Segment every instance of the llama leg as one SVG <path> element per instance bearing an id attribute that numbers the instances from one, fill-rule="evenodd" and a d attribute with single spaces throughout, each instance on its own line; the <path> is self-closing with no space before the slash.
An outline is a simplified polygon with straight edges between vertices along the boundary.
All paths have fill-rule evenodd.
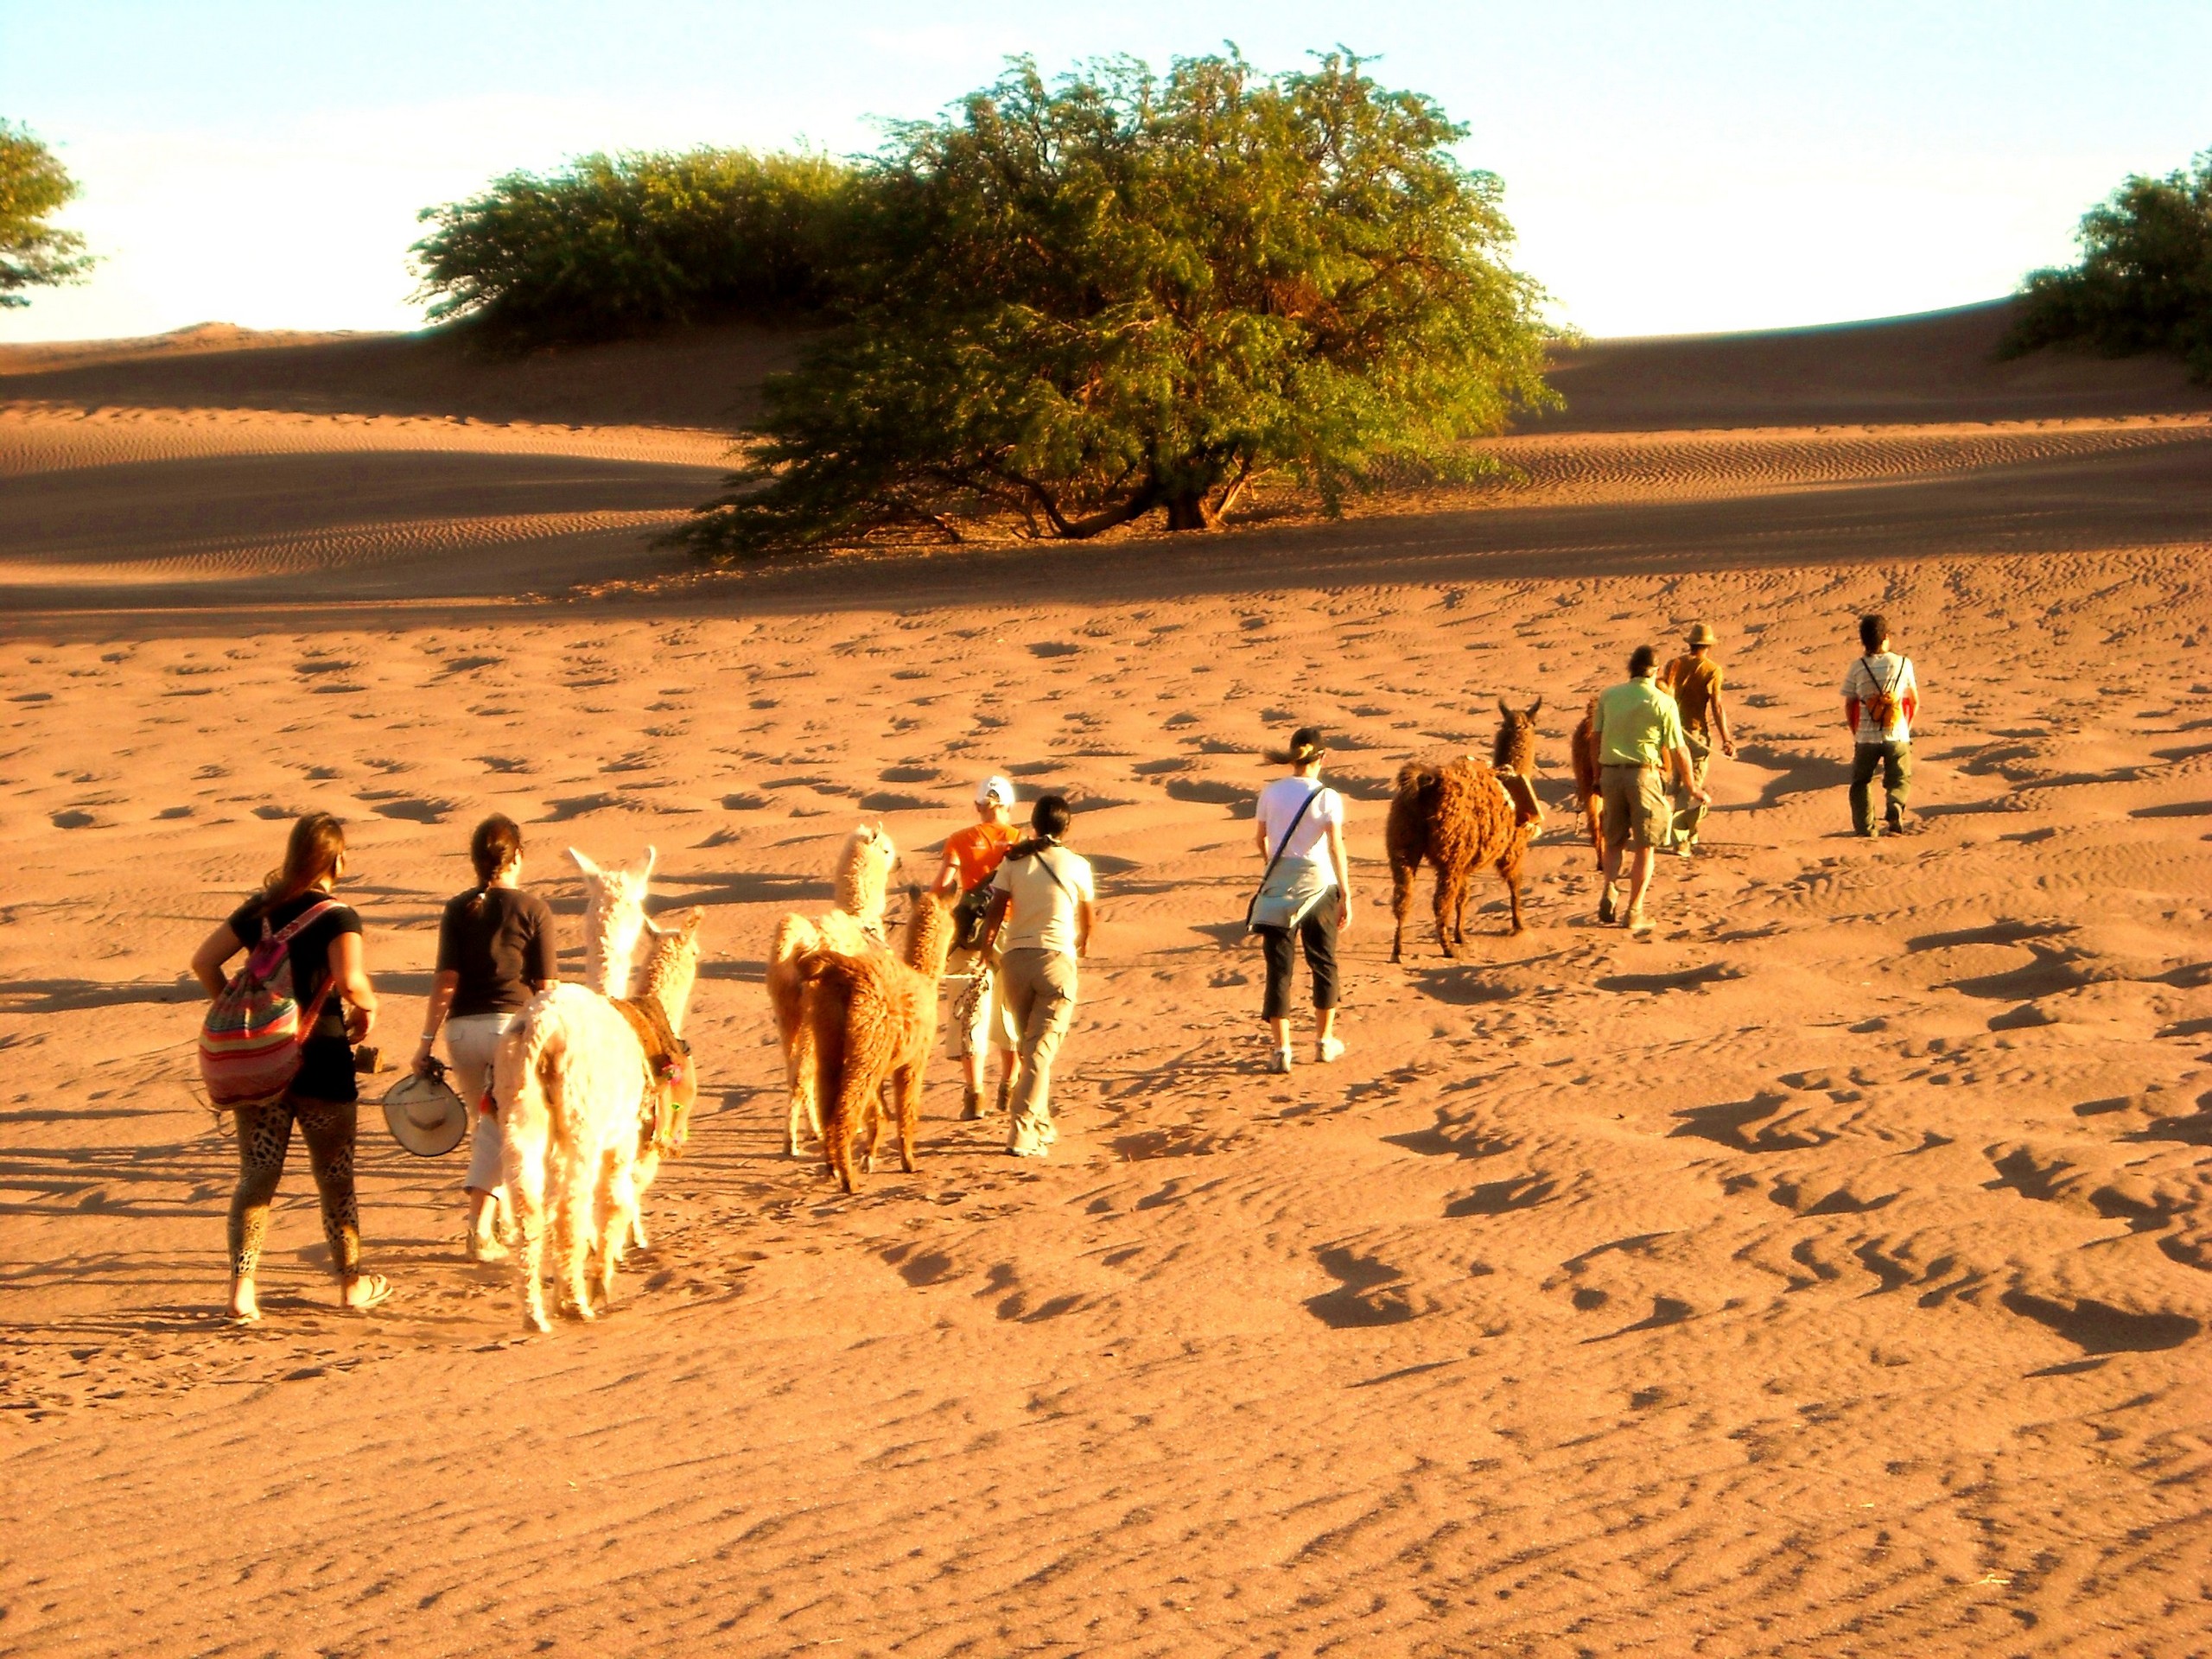
<path id="1" fill-rule="evenodd" d="M 589 1296 L 588 1269 L 594 1239 L 594 1209 L 598 1191 L 598 1160 L 580 1151 L 565 1160 L 559 1196 L 561 1268 L 566 1308 L 578 1319 L 588 1322 L 596 1317 Z"/>
<path id="2" fill-rule="evenodd" d="M 545 1203 L 546 1168 L 543 1146 L 518 1146 L 520 1138 L 510 1125 L 503 1168 L 509 1204 L 518 1234 L 517 1255 L 522 1275 L 524 1325 L 527 1330 L 541 1332 L 550 1330 L 543 1284 L 547 1224 Z"/>
<path id="3" fill-rule="evenodd" d="M 804 1116 L 817 1138 L 823 1133 L 817 1084 L 818 1047 L 811 1027 L 803 1014 L 789 1044 L 787 1072 L 790 1093 L 790 1108 L 787 1136 L 787 1155 L 795 1158 L 800 1156 L 800 1123 Z"/>
<path id="4" fill-rule="evenodd" d="M 639 1199 L 633 1172 L 627 1160 L 616 1158 L 607 1179 L 607 1224 L 600 1240 L 599 1297 L 602 1307 L 612 1303 L 615 1274 L 621 1262 L 630 1230 L 638 1217 Z"/>
<path id="5" fill-rule="evenodd" d="M 1395 923 L 1393 946 L 1390 961 L 1396 964 L 1402 958 L 1405 920 L 1419 867 L 1417 861 L 1410 864 L 1402 862 L 1394 855 L 1391 861 L 1392 886 L 1392 908 Z"/>
<path id="6" fill-rule="evenodd" d="M 1511 913 L 1510 935 L 1519 936 L 1524 930 L 1522 910 L 1522 846 L 1516 842 L 1513 849 L 1497 861 L 1495 868 L 1508 889 Z"/>
<path id="7" fill-rule="evenodd" d="M 1438 866 L 1433 903 L 1433 918 L 1440 948 L 1447 959 L 1456 959 L 1454 946 L 1447 927 L 1447 918 L 1452 915 L 1464 894 L 1465 875 L 1456 864 L 1447 862 Z"/>
<path id="8" fill-rule="evenodd" d="M 871 1174 L 875 1171 L 877 1153 L 888 1108 L 892 1103 L 896 1084 L 895 1077 L 887 1078 L 882 1086 L 869 1097 L 866 1146 L 861 1166 L 863 1172 Z"/>
<path id="9" fill-rule="evenodd" d="M 652 1249 L 643 1218 L 642 1204 L 643 1195 L 657 1177 L 660 1157 L 658 1148 L 652 1148 L 639 1154 L 632 1179 L 632 1194 L 628 1218 L 626 1247 L 643 1252 Z"/>
<path id="10" fill-rule="evenodd" d="M 899 1134 L 903 1170 L 911 1175 L 916 1169 L 914 1148 L 924 1077 L 924 1067 L 919 1061 L 901 1070 L 896 1079 Z"/>
<path id="11" fill-rule="evenodd" d="M 853 1097 L 858 1092 L 842 1085 L 826 1112 L 823 1130 L 823 1152 L 830 1171 L 838 1180 L 843 1191 L 850 1194 L 855 1188 L 852 1164 L 852 1141 L 855 1116 L 859 1103 Z"/>

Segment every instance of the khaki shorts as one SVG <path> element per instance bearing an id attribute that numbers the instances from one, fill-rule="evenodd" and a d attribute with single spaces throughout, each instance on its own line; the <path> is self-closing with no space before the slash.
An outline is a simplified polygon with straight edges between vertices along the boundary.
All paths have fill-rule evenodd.
<path id="1" fill-rule="evenodd" d="M 1607 847 L 1624 842 L 1630 851 L 1668 847 L 1672 842 L 1674 806 L 1658 768 L 1607 764 L 1601 770 L 1602 833 Z"/>

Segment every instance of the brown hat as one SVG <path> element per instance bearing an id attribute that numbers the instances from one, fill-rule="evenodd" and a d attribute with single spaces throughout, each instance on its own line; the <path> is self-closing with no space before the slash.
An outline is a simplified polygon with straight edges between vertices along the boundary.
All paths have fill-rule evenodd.
<path id="1" fill-rule="evenodd" d="M 1688 637 L 1688 644 L 1693 647 L 1717 644 L 1718 635 L 1707 622 L 1698 621 L 1692 626 Z"/>

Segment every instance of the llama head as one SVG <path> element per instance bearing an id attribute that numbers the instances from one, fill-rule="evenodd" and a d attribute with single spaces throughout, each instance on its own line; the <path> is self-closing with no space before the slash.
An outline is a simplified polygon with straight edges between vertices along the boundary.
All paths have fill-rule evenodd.
<path id="1" fill-rule="evenodd" d="M 641 972 L 642 994 L 658 999 L 672 1030 L 680 1033 L 696 976 L 701 948 L 698 936 L 706 913 L 702 906 L 691 906 L 643 923 L 652 941 Z"/>
<path id="2" fill-rule="evenodd" d="M 642 861 L 629 868 L 603 868 L 580 850 L 571 848 L 567 850 L 584 878 L 588 903 L 585 927 L 588 963 L 587 980 L 590 988 L 613 998 L 628 995 L 633 957 L 645 925 L 644 900 L 649 879 L 657 861 L 657 849 L 649 846 Z"/>
<path id="3" fill-rule="evenodd" d="M 955 938 L 951 910 L 936 893 L 918 887 L 912 890 L 910 912 L 905 933 L 903 958 L 908 966 L 932 979 L 941 978 Z"/>
<path id="4" fill-rule="evenodd" d="M 836 906 L 857 918 L 872 932 L 881 927 L 890 876 L 898 859 L 895 846 L 882 823 L 856 825 L 841 852 L 836 885 Z"/>
<path id="5" fill-rule="evenodd" d="M 1523 711 L 1514 710 L 1501 696 L 1497 703 L 1502 721 L 1494 744 L 1493 766 L 1498 770 L 1509 770 L 1527 777 L 1533 773 L 1536 733 L 1535 719 L 1543 702 L 1541 695 Z"/>

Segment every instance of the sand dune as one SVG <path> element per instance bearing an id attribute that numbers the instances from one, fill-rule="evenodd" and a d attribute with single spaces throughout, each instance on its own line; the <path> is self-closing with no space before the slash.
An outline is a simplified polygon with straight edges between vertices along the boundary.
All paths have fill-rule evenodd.
<path id="1" fill-rule="evenodd" d="M 181 358 L 175 402 L 67 414 L 51 378 L 0 416 L 0 537 L 11 662 L 0 715 L 0 1201 L 8 1214 L 0 1446 L 16 1519 L 0 1567 L 9 1644 L 22 1652 L 565 1648 L 852 1653 L 2162 1654 L 2208 1643 L 2203 1359 L 2212 1301 L 2203 1154 L 2212 1137 L 2212 429 L 2203 399 L 2091 407 L 2108 365 L 2080 365 L 2082 403 L 1836 421 L 1810 405 L 1925 373 L 1916 328 L 1854 336 L 1873 359 L 1750 429 L 1724 429 L 1744 340 L 1590 348 L 1643 428 L 1550 426 L 1506 442 L 1521 476 L 1486 492 L 1313 525 L 696 580 L 639 549 L 716 471 L 709 423 L 550 410 L 451 423 L 364 397 L 359 412 L 223 402 Z M 215 1323 L 232 1150 L 186 1090 L 189 949 L 309 807 L 348 817 L 390 1044 L 410 1039 L 470 823 L 512 811 L 581 961 L 562 846 L 662 853 L 656 903 L 709 906 L 691 1031 L 714 1111 L 652 1196 L 657 1238 L 606 1324 L 524 1342 L 506 1277 L 459 1259 L 458 1167 L 364 1139 L 367 1233 L 400 1296 L 369 1319 L 331 1313 L 305 1169 L 287 1179 L 257 1331 Z M 1072 793 L 1107 908 L 1065 1067 L 1064 1141 L 1046 1167 L 1007 1160 L 937 1070 L 918 1175 L 880 1174 L 852 1200 L 781 1156 L 779 1071 L 759 982 L 774 918 L 824 900 L 830 850 L 857 817 L 885 820 L 918 876 L 989 769 Z M 1744 753 L 1719 770 L 1710 856 L 1662 868 L 1651 939 L 1595 927 L 1589 855 L 1565 828 L 1565 730 L 1631 644 L 1702 616 L 1722 627 Z M 1256 953 L 1237 940 L 1260 744 L 1303 718 L 1337 735 L 1363 912 L 1351 938 L 1345 1062 L 1264 1073 Z M 1531 860 L 1530 931 L 1510 940 L 1491 882 L 1470 960 L 1389 962 L 1380 820 L 1400 760 L 1487 743 L 1496 696 L 1541 694 L 1549 833 Z M 1854 611 L 1893 616 L 1927 685 L 1916 838 L 1867 845 L 1846 836 L 1836 697 Z M 643 578 L 605 598 L 505 599 L 520 579 Z"/>

